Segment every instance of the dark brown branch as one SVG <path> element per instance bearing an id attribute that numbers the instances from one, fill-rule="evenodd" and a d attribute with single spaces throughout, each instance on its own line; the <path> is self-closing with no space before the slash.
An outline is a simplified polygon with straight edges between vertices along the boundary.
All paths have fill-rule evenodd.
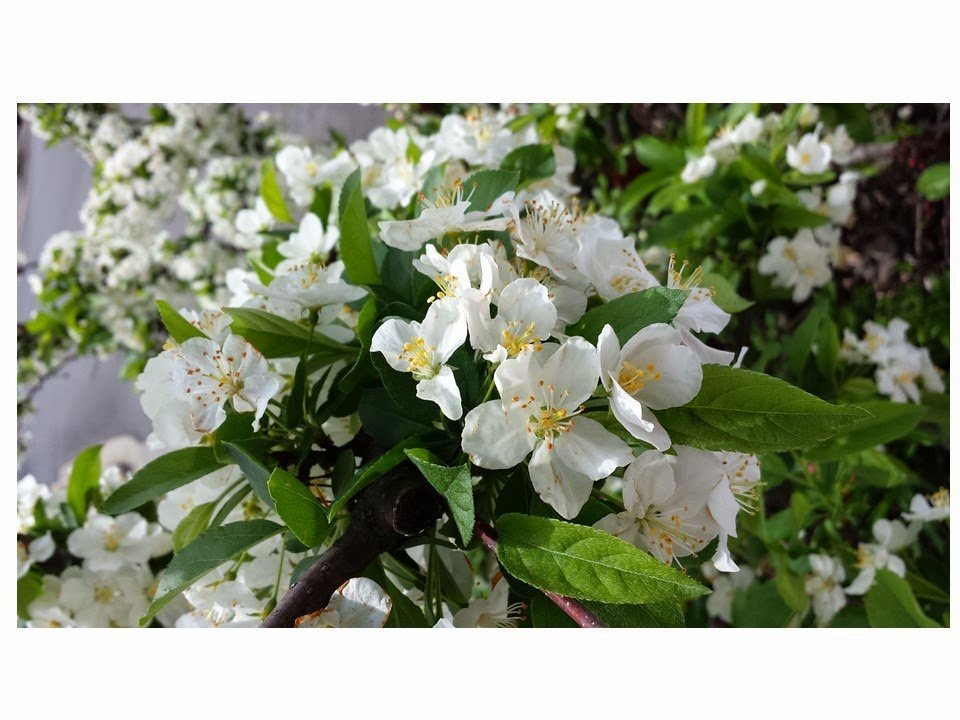
<path id="1" fill-rule="evenodd" d="M 348 580 L 359 576 L 381 553 L 397 547 L 410 538 L 425 533 L 444 511 L 439 495 L 417 474 L 407 473 L 408 467 L 401 471 L 386 475 L 357 496 L 352 503 L 350 523 L 345 533 L 302 575 L 297 583 L 286 593 L 260 627 L 295 627 L 298 618 L 324 608 L 335 591 Z"/>

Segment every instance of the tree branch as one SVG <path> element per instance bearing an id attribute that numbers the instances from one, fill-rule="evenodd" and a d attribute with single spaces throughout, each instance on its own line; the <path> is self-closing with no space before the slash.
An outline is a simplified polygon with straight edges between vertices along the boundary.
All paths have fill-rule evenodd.
<path id="1" fill-rule="evenodd" d="M 386 475 L 361 493 L 352 501 L 350 523 L 345 533 L 332 544 L 286 593 L 260 627 L 295 627 L 298 618 L 324 608 L 335 591 L 347 581 L 360 575 L 382 553 L 398 546 L 411 537 L 424 534 L 440 516 L 444 508 L 437 493 L 418 475 L 401 470 Z"/>
<path id="2" fill-rule="evenodd" d="M 595 614 L 576 600 L 550 592 L 546 590 L 541 590 L 547 598 L 553 602 L 581 627 L 586 628 L 602 628 L 607 627 Z M 475 529 L 485 546 L 496 553 L 497 548 L 498 534 L 492 527 L 483 521 L 478 519 L 475 525 Z"/>

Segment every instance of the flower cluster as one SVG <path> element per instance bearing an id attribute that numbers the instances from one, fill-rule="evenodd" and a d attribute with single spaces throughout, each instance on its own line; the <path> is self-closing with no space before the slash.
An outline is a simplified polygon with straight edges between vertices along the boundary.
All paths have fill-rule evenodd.
<path id="1" fill-rule="evenodd" d="M 843 340 L 839 356 L 847 362 L 876 365 L 875 380 L 879 392 L 895 402 L 902 403 L 910 402 L 919 403 L 921 399 L 920 383 L 925 391 L 932 393 L 943 393 L 945 389 L 941 371 L 932 363 L 929 351 L 914 345 L 907 340 L 908 323 L 899 318 L 894 318 L 885 326 L 869 320 L 863 324 L 863 336 L 859 337 L 848 329 L 844 331 Z"/>

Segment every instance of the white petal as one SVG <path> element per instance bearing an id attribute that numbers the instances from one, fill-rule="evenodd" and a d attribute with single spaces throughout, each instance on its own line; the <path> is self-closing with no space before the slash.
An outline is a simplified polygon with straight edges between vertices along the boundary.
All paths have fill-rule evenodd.
<path id="1" fill-rule="evenodd" d="M 627 468 L 624 474 L 623 499 L 625 507 L 629 510 L 642 511 L 651 506 L 662 507 L 676 491 L 673 466 L 676 460 L 655 450 L 648 450 L 636 458 Z"/>
<path id="2" fill-rule="evenodd" d="M 418 382 L 416 389 L 416 394 L 418 398 L 434 402 L 438 405 L 445 416 L 452 420 L 459 420 L 463 413 L 460 393 L 452 369 L 447 366 L 443 366 L 438 374 L 432 378 Z"/>
<path id="3" fill-rule="evenodd" d="M 736 517 L 739 510 L 739 506 L 726 478 L 723 478 L 710 494 L 707 504 L 711 515 L 721 529 L 723 535 L 737 536 L 736 527 Z"/>
<path id="4" fill-rule="evenodd" d="M 377 330 L 372 338 L 370 348 L 370 352 L 381 352 L 389 365 L 394 369 L 401 372 L 409 372 L 409 363 L 403 356 L 403 346 L 418 336 L 418 330 L 412 323 L 396 318 L 388 318 Z"/>
<path id="5" fill-rule="evenodd" d="M 435 361 L 440 364 L 444 363 L 466 340 L 467 334 L 467 324 L 464 312 L 460 304 L 456 299 L 451 297 L 438 300 L 431 304 L 421 325 L 420 333 L 427 345 L 435 348 L 434 353 Z"/>
<path id="6" fill-rule="evenodd" d="M 599 376 L 599 361 L 595 347 L 581 337 L 571 337 L 544 362 L 541 377 L 547 386 L 555 387 L 554 396 L 557 400 L 554 406 L 573 412 L 593 394 L 597 387 Z"/>
<path id="7" fill-rule="evenodd" d="M 350 580 L 333 595 L 328 605 L 328 609 L 335 610 L 339 615 L 343 627 L 366 628 L 383 627 L 386 623 L 392 607 L 391 599 L 376 582 L 364 577 L 358 577 Z"/>
<path id="8" fill-rule="evenodd" d="M 536 438 L 528 426 L 529 413 L 516 407 L 505 411 L 499 399 L 484 403 L 470 411 L 466 416 L 462 439 L 462 448 L 474 465 L 490 469 L 504 469 L 513 467 L 523 460 L 536 444 Z"/>
<path id="9" fill-rule="evenodd" d="M 721 532 L 719 536 L 718 547 L 712 559 L 712 562 L 718 571 L 732 573 L 739 572 L 739 568 L 733 560 L 728 548 L 726 533 Z"/>
<path id="10" fill-rule="evenodd" d="M 541 442 L 534 451 L 529 463 L 529 472 L 533 486 L 542 500 L 556 510 L 558 514 L 568 520 L 575 518 L 589 498 L 594 483 L 589 477 L 566 466 L 556 457 L 556 453 L 547 442 Z"/>
<path id="11" fill-rule="evenodd" d="M 600 423 L 585 417 L 577 417 L 571 421 L 574 427 L 556 437 L 555 443 L 558 456 L 565 465 L 595 481 L 606 478 L 618 467 L 626 465 L 632 461 L 633 455 L 628 445 L 622 440 L 604 428 Z"/>
<path id="12" fill-rule="evenodd" d="M 699 391 L 702 383 L 702 369 L 700 361 L 692 350 L 679 344 L 673 344 L 650 347 L 630 357 L 630 361 L 639 368 L 644 369 L 653 365 L 660 378 L 647 380 L 642 388 L 634 393 L 645 406 L 655 409 L 661 409 L 681 406 L 693 399 Z"/>
<path id="13" fill-rule="evenodd" d="M 597 348 L 600 365 L 601 375 L 601 381 L 606 389 L 610 390 L 612 381 L 610 377 L 610 373 L 616 373 L 618 368 L 620 356 L 620 345 L 619 340 L 616 335 L 611 326 L 605 325 L 598 338 Z"/>

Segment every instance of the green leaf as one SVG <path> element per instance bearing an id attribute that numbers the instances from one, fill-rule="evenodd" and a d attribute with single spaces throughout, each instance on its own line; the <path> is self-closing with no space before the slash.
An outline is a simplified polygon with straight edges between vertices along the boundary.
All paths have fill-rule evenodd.
<path id="1" fill-rule="evenodd" d="M 276 170 L 272 159 L 266 159 L 261 166 L 261 178 L 260 195 L 272 215 L 281 223 L 292 223 L 293 219 L 286 205 L 276 174 Z"/>
<path id="2" fill-rule="evenodd" d="M 693 147 L 702 147 L 707 137 L 705 130 L 706 103 L 689 103 L 686 110 L 685 123 L 686 138 L 688 143 Z"/>
<path id="3" fill-rule="evenodd" d="M 754 303 L 741 297 L 729 280 L 723 276 L 715 273 L 708 273 L 703 275 L 700 285 L 701 287 L 710 288 L 714 291 L 713 300 L 716 305 L 726 312 L 733 314 L 739 313 L 751 307 Z"/>
<path id="4" fill-rule="evenodd" d="M 552 146 L 545 144 L 536 144 L 517 147 L 506 155 L 500 165 L 502 171 L 518 173 L 519 177 L 517 188 L 522 188 L 537 180 L 552 177 L 555 171 L 556 165 Z"/>
<path id="5" fill-rule="evenodd" d="M 92 500 L 99 492 L 99 482 L 101 471 L 100 453 L 101 445 L 94 445 L 83 450 L 75 458 L 72 464 L 66 492 L 67 501 L 77 520 L 78 524 L 82 525 L 87 514 L 87 510 Z"/>
<path id="6" fill-rule="evenodd" d="M 684 627 L 684 616 L 680 603 L 676 601 L 643 605 L 617 605 L 592 602 L 582 602 L 584 606 L 591 611 L 606 625 L 613 628 L 627 628 Z M 530 608 L 533 627 L 554 628 L 577 628 L 576 623 L 561 609 L 543 594 L 537 593 L 532 597 Z"/>
<path id="7" fill-rule="evenodd" d="M 648 230 L 648 241 L 651 245 L 660 244 L 671 246 L 675 246 L 691 238 L 701 238 L 708 234 L 718 216 L 717 208 L 711 207 L 694 207 L 682 211 L 671 213 Z"/>
<path id="8" fill-rule="evenodd" d="M 449 467 L 441 463 L 436 456 L 421 448 L 405 449 L 405 454 L 417 467 L 430 484 L 446 499 L 464 545 L 468 545 L 473 535 L 475 519 L 475 512 L 470 467 L 468 463 L 455 467 Z"/>
<path id="9" fill-rule="evenodd" d="M 167 302 L 163 300 L 157 300 L 156 304 L 158 308 L 161 319 L 170 337 L 179 344 L 181 344 L 190 338 L 197 337 L 207 338 L 205 334 L 181 315 Z"/>
<path id="10" fill-rule="evenodd" d="M 141 627 L 148 625 L 156 614 L 199 579 L 236 555 L 260 543 L 283 530 L 282 525 L 266 520 L 258 519 L 249 521 L 232 523 L 203 532 L 192 542 L 175 555 L 168 566 L 160 575 L 158 588 L 146 614 L 138 621 Z"/>
<path id="11" fill-rule="evenodd" d="M 867 413 L 863 418 L 847 426 L 827 443 L 810 451 L 811 458 L 817 460 L 838 460 L 860 451 L 896 440 L 908 434 L 918 425 L 924 414 L 924 409 L 918 405 L 879 400 L 860 402 L 856 405 Z"/>
<path id="12" fill-rule="evenodd" d="M 339 343 L 316 331 L 312 335 L 309 328 L 268 312 L 252 308 L 226 308 L 223 310 L 233 318 L 231 329 L 234 333 L 242 336 L 253 345 L 268 359 L 300 356 L 309 350 L 310 354 L 328 354 L 334 359 L 356 356 L 357 348 Z"/>
<path id="13" fill-rule="evenodd" d="M 784 174 L 783 178 L 783 182 L 788 185 L 795 187 L 807 187 L 827 184 L 833 182 L 836 178 L 836 174 L 830 170 L 815 174 L 802 173 L 796 170 L 791 170 Z"/>
<path id="14" fill-rule="evenodd" d="M 774 452 L 811 447 L 831 437 L 854 422 L 870 416 L 868 412 L 856 406 L 835 406 L 778 379 L 752 371 L 717 365 L 704 365 L 702 388 L 695 398 L 683 407 L 656 411 L 657 418 L 670 435 L 672 442 L 710 450 L 724 450 L 751 453 Z"/>
<path id="15" fill-rule="evenodd" d="M 618 217 L 622 220 L 621 224 L 627 224 L 631 213 L 643 200 L 668 182 L 673 176 L 672 171 L 654 170 L 642 174 L 630 182 L 621 193 Z"/>
<path id="16" fill-rule="evenodd" d="M 364 391 L 359 401 L 358 412 L 364 431 L 383 446 L 394 445 L 413 434 L 427 434 L 435 430 L 431 424 L 410 419 L 405 411 L 401 410 L 384 387 L 375 387 Z"/>
<path id="17" fill-rule="evenodd" d="M 605 324 L 610 324 L 623 345 L 641 329 L 655 323 L 670 323 L 679 311 L 687 297 L 687 291 L 662 287 L 654 287 L 620 297 L 591 309 L 579 321 L 567 327 L 567 334 L 571 336 L 580 336 L 593 343 L 597 343 L 597 339 Z"/>
<path id="18" fill-rule="evenodd" d="M 534 587 L 574 598 L 614 604 L 643 604 L 656 603 L 682 598 L 694 598 L 709 591 L 687 575 L 662 563 L 636 547 L 617 538 L 592 528 L 545 518 L 509 513 L 499 518 L 497 528 L 500 535 L 497 550 L 498 558 L 507 572 Z"/>
<path id="19" fill-rule="evenodd" d="M 498 199 L 505 193 L 516 189 L 519 179 L 519 173 L 515 171 L 495 170 L 481 170 L 470 175 L 464 183 L 464 195 L 470 199 L 470 205 L 467 211 L 486 211 Z"/>
<path id="20" fill-rule="evenodd" d="M 788 557 L 782 553 L 771 553 L 771 559 L 776 570 L 774 584 L 780 597 L 789 608 L 795 612 L 802 612 L 806 609 L 808 602 L 808 597 L 805 591 L 803 578 L 791 572 L 788 563 Z"/>
<path id="21" fill-rule="evenodd" d="M 212 447 L 187 447 L 164 455 L 148 463 L 135 474 L 129 481 L 118 488 L 101 504 L 100 511 L 107 514 L 115 515 L 132 510 L 164 494 L 213 472 L 224 466 L 217 458 Z"/>
<path id="22" fill-rule="evenodd" d="M 381 283 L 373 251 L 371 235 L 360 180 L 360 169 L 358 168 L 347 178 L 342 189 L 339 203 L 340 231 L 339 253 L 351 282 L 357 285 L 373 285 Z"/>
<path id="23" fill-rule="evenodd" d="M 269 507 L 273 508 L 273 499 L 269 491 L 268 483 L 271 472 L 251 451 L 246 445 L 236 442 L 228 442 L 224 445 L 242 472 L 249 484 L 260 499 L 264 501 Z"/>
<path id="24" fill-rule="evenodd" d="M 785 627 L 794 614 L 790 607 L 785 604 L 781 598 L 775 582 L 754 583 L 745 590 L 735 593 L 732 610 L 733 618 L 734 627 L 769 628 Z"/>
<path id="25" fill-rule="evenodd" d="M 787 355 L 787 363 L 792 373 L 799 375 L 806 363 L 810 355 L 810 348 L 819 334 L 821 325 L 829 313 L 825 304 L 820 303 L 811 308 L 804 319 L 790 335 L 785 339 L 784 344 Z"/>
<path id="26" fill-rule="evenodd" d="M 811 228 L 818 227 L 828 222 L 829 218 L 825 215 L 808 210 L 803 207 L 796 206 L 780 205 L 773 210 L 772 223 L 781 230 L 791 231 L 803 228 Z"/>
<path id="27" fill-rule="evenodd" d="M 939 163 L 930 166 L 921 173 L 917 180 L 916 187 L 918 192 L 926 199 L 932 201 L 936 201 L 944 198 L 949 194 L 950 170 L 948 163 Z"/>
<path id="28" fill-rule="evenodd" d="M 43 587 L 42 574 L 31 570 L 17 580 L 17 617 L 24 620 L 30 620 L 28 608 L 31 603 L 43 594 Z"/>
<path id="29" fill-rule="evenodd" d="M 407 459 L 404 450 L 419 445 L 421 441 L 415 437 L 411 437 L 404 440 L 374 461 L 360 469 L 351 483 L 335 501 L 331 506 L 328 513 L 328 519 L 332 520 L 340 510 L 349 500 L 379 477 Z"/>
<path id="30" fill-rule="evenodd" d="M 842 456 L 838 475 L 851 478 L 855 482 L 874 487 L 890 488 L 908 483 L 911 479 L 911 472 L 909 467 L 902 461 L 885 451 L 870 448 L 857 453 Z"/>
<path id="31" fill-rule="evenodd" d="M 172 541 L 174 552 L 178 552 L 188 545 L 198 536 L 207 529 L 216 507 L 216 502 L 208 502 L 193 507 L 190 511 L 178 524 L 172 535 Z"/>
<path id="32" fill-rule="evenodd" d="M 329 184 L 325 184 L 315 189 L 313 198 L 309 210 L 319 218 L 325 231 L 327 231 L 332 205 L 332 189 Z"/>
<path id="33" fill-rule="evenodd" d="M 937 622 L 926 616 L 920 607 L 908 582 L 890 571 L 877 569 L 875 582 L 867 594 L 865 600 L 866 611 L 871 628 L 934 628 L 941 627 Z"/>
<path id="34" fill-rule="evenodd" d="M 653 136 L 645 136 L 637 139 L 633 142 L 633 149 L 638 160 L 650 169 L 656 170 L 679 171 L 685 164 L 684 152 L 681 148 L 671 145 L 660 139 Z"/>
<path id="35" fill-rule="evenodd" d="M 290 393 L 286 399 L 285 410 L 286 425 L 290 428 L 295 428 L 303 422 L 304 418 L 304 412 L 307 358 L 305 356 L 300 359 L 297 365 L 294 375 L 294 379 Z"/>
<path id="36" fill-rule="evenodd" d="M 821 323 L 817 337 L 817 348 L 815 356 L 816 365 L 821 374 L 828 380 L 833 381 L 836 371 L 839 349 L 838 331 L 834 322 L 829 317 L 825 317 Z"/>
<path id="37" fill-rule="evenodd" d="M 277 467 L 269 477 L 268 488 L 275 505 L 276 512 L 298 539 L 309 548 L 318 547 L 327 538 L 330 529 L 325 510 L 309 490 L 299 479 L 282 469 Z"/>

